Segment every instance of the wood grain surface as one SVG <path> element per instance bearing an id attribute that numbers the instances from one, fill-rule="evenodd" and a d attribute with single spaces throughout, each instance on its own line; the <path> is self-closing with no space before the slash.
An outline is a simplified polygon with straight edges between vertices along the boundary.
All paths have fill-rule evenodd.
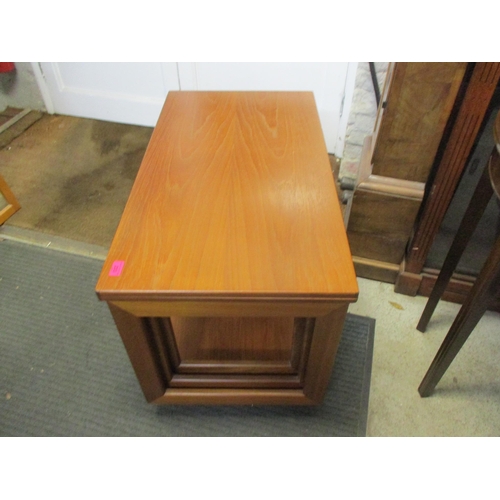
<path id="1" fill-rule="evenodd" d="M 122 299 L 153 294 L 156 300 L 208 295 L 221 298 L 256 297 L 333 298 L 352 301 L 357 298 L 358 288 L 320 123 L 312 92 L 170 92 L 151 139 L 96 288 L 100 299 Z M 108 276 L 112 265 L 116 260 L 125 262 L 120 276 Z"/>
<path id="2" fill-rule="evenodd" d="M 287 361 L 291 359 L 294 319 L 285 317 L 280 318 L 192 318 L 172 317 L 171 320 L 180 356 L 183 362 L 191 360 L 226 360 Z"/>
<path id="3" fill-rule="evenodd" d="M 378 131 L 372 160 L 373 174 L 389 177 L 425 183 L 431 169 L 441 138 L 461 84 L 467 65 L 462 62 L 416 62 L 404 63 L 400 62 L 395 64 L 391 87 L 387 97 L 386 108 L 379 111 L 384 115 Z"/>

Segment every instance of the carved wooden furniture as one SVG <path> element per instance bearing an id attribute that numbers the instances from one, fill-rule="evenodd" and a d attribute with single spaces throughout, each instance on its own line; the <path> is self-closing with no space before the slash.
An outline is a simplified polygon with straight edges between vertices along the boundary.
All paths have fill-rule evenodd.
<path id="1" fill-rule="evenodd" d="M 429 295 L 440 271 L 426 266 L 427 258 L 489 110 L 490 102 L 500 82 L 500 62 L 482 62 L 478 63 L 390 63 L 373 135 L 366 138 L 361 158 L 358 184 L 354 193 L 348 228 L 348 234 L 357 276 L 395 283 L 395 292 L 411 295 Z M 462 303 L 474 283 L 474 277 L 454 274 L 443 295 L 444 299 Z"/>
<path id="2" fill-rule="evenodd" d="M 156 403 L 227 404 L 320 404 L 327 388 L 348 305 L 357 299 L 358 290 L 349 248 L 313 94 L 309 92 L 170 92 L 153 134 L 96 287 L 99 298 L 107 301 L 147 401 Z"/>
<path id="3" fill-rule="evenodd" d="M 411 238 L 410 237 L 396 282 L 395 291 L 409 295 L 429 295 L 440 271 L 424 268 L 426 259 L 454 194 L 488 110 L 489 105 L 500 79 L 500 63 L 474 63 L 471 67 L 463 84 L 463 91 L 457 100 L 455 114 L 449 123 L 449 130 L 442 143 L 442 149 L 436 158 L 433 178 L 429 180 L 427 187 L 427 195 L 424 201 Z M 450 282 L 443 296 L 444 299 L 461 302 L 467 297 L 474 281 L 455 278 Z"/>
<path id="4" fill-rule="evenodd" d="M 366 138 L 363 149 L 357 183 L 353 198 L 348 227 L 348 236 L 358 276 L 394 283 L 397 278 L 421 203 L 424 198 L 425 188 L 438 148 L 462 81 L 466 67 L 466 63 L 391 63 L 386 78 L 373 135 Z"/>
<path id="5" fill-rule="evenodd" d="M 498 237 L 476 281 L 448 333 L 419 388 L 421 396 L 429 396 L 473 330 L 484 313 L 500 293 L 500 237 Z M 500 200 L 500 114 L 498 114 L 495 123 L 494 133 L 496 145 L 489 162 L 477 186 L 436 282 L 417 327 L 420 331 L 424 332 L 437 304 L 442 296 L 465 249 L 489 201 L 494 193 Z"/>

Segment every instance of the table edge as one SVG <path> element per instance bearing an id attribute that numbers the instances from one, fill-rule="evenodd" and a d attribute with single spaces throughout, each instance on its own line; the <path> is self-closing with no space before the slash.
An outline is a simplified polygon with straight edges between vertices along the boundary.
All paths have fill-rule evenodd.
<path id="1" fill-rule="evenodd" d="M 100 290 L 96 289 L 96 293 L 99 299 L 105 301 L 111 300 L 128 301 L 162 301 L 169 302 L 184 301 L 223 302 L 232 301 L 279 302 L 295 302 L 312 301 L 319 302 L 346 301 L 353 302 L 357 300 L 359 292 L 323 294 L 307 293 L 302 294 L 292 293 L 288 294 L 284 293 L 255 293 L 251 292 L 241 293 L 207 292 L 181 292 L 169 293 L 153 291 L 127 291 L 123 292 Z"/>

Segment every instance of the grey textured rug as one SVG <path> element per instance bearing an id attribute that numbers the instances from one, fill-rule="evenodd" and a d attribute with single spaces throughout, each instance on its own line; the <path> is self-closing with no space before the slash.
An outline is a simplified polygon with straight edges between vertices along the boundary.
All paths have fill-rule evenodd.
<path id="1" fill-rule="evenodd" d="M 329 389 L 323 405 L 317 407 L 153 406 L 146 403 L 107 307 L 96 298 L 94 287 L 102 266 L 101 261 L 6 240 L 0 242 L 0 435 L 7 436 L 365 436 L 375 320 L 348 314 Z"/>

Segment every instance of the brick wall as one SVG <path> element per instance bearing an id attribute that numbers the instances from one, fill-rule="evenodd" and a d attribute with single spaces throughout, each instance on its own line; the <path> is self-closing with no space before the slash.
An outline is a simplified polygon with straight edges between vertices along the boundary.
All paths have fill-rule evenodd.
<path id="1" fill-rule="evenodd" d="M 339 178 L 345 177 L 356 178 L 360 159 L 363 142 L 366 136 L 372 134 L 375 122 L 377 110 L 376 99 L 368 62 L 360 62 L 358 65 L 352 102 L 349 116 L 347 126 L 344 150 L 340 166 Z M 388 66 L 388 62 L 376 62 L 375 66 L 380 92 L 382 91 Z"/>

